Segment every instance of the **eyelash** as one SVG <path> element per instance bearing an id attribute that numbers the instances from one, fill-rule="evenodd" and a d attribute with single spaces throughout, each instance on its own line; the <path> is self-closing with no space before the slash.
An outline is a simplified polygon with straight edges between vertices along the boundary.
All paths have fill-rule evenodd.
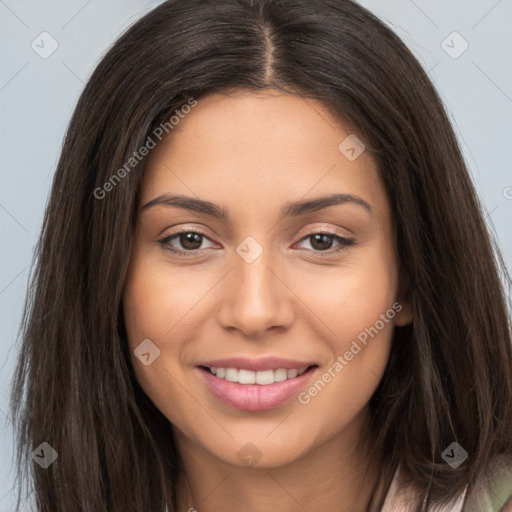
<path id="1" fill-rule="evenodd" d="M 188 234 L 193 233 L 207 239 L 209 238 L 202 232 L 191 229 L 176 232 L 159 240 L 158 243 L 166 250 L 180 257 L 191 257 L 196 256 L 199 249 L 183 251 L 174 249 L 170 245 L 170 241 L 178 237 L 183 234 Z M 300 243 L 315 235 L 325 235 L 334 238 L 341 246 L 337 249 L 329 249 L 322 251 L 314 250 L 312 251 L 321 254 L 325 253 L 330 254 L 337 253 L 348 248 L 356 243 L 353 239 L 342 237 L 334 233 L 325 231 L 314 231 L 299 240 Z"/>

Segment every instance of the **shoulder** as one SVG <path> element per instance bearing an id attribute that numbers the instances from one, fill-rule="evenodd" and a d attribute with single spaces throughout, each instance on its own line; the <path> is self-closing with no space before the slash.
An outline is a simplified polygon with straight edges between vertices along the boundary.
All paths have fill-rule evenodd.
<path id="1" fill-rule="evenodd" d="M 418 505 L 418 496 L 414 489 L 402 483 L 401 475 L 399 466 L 396 471 L 381 512 L 409 512 L 416 509 Z M 455 501 L 444 507 L 437 510 L 436 512 L 464 512 L 463 504 L 466 494 L 465 490 Z"/>
<path id="2" fill-rule="evenodd" d="M 482 476 L 478 484 L 471 493 L 463 492 L 455 501 L 435 512 L 512 512 L 512 460 L 497 458 L 486 474 Z M 417 506 L 417 496 L 412 489 L 401 484 L 400 467 L 398 467 L 386 498 L 384 506 L 381 512 L 409 512 Z"/>
<path id="3" fill-rule="evenodd" d="M 482 476 L 478 484 L 475 488 L 468 496 L 462 512 L 512 512 L 512 459 L 497 458 L 486 474 Z"/>

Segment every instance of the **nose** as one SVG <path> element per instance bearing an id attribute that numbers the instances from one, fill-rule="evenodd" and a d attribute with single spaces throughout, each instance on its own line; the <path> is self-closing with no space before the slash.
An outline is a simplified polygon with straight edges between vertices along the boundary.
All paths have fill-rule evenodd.
<path id="1" fill-rule="evenodd" d="M 241 332 L 247 338 L 260 338 L 270 331 L 274 332 L 289 329 L 293 321 L 294 315 L 294 304 L 296 297 L 290 287 L 286 282 L 284 274 L 271 255 L 271 250 L 264 250 L 256 260 L 250 263 L 235 254 L 234 261 L 234 267 L 224 281 L 220 294 L 221 303 L 218 312 L 218 322 L 224 329 Z"/>

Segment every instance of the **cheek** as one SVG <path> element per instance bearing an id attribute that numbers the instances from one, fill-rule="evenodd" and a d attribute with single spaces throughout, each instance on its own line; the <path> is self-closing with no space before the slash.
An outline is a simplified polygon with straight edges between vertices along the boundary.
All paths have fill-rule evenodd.
<path id="1" fill-rule="evenodd" d="M 190 410 L 189 395 L 183 393 L 183 384 L 187 378 L 186 371 L 191 359 L 189 341 L 198 338 L 199 327 L 205 320 L 210 312 L 205 310 L 203 306 L 207 294 L 219 279 L 218 276 L 206 271 L 200 272 L 192 266 L 177 269 L 163 258 L 140 252 L 133 255 L 126 281 L 123 297 L 123 307 L 131 360 L 138 382 L 157 406 L 172 422 L 176 410 Z M 159 350 L 159 356 L 149 365 L 142 364 L 134 352 L 143 341 L 149 339 Z M 173 397 L 171 410 L 169 397 Z M 187 384 L 187 389 L 192 390 Z"/>
<path id="2" fill-rule="evenodd" d="M 194 271 L 192 266 L 178 271 L 161 257 L 159 261 L 154 258 L 135 255 L 127 278 L 123 300 L 125 316 L 130 342 L 136 343 L 138 339 L 152 338 L 161 343 L 170 337 L 180 339 L 183 334 L 184 327 L 194 315 L 194 307 L 201 298 L 201 289 L 205 293 L 209 289 L 207 276 L 203 276 L 206 282 L 202 283 L 202 274 Z"/>
<path id="3" fill-rule="evenodd" d="M 313 309 L 320 312 L 321 319 L 329 328 L 327 340 L 332 352 L 332 359 L 319 369 L 317 377 L 298 399 L 303 404 L 312 416 L 322 418 L 328 410 L 334 420 L 328 428 L 334 432 L 349 418 L 354 417 L 368 402 L 379 384 L 387 364 L 394 328 L 394 319 L 400 307 L 396 301 L 397 271 L 387 246 L 376 244 L 373 250 L 361 251 L 356 259 L 347 258 L 347 265 L 333 273 L 327 286 L 314 296 Z"/>
<path id="4" fill-rule="evenodd" d="M 154 404 L 171 422 L 180 424 L 179 413 L 191 410 L 187 402 L 187 395 L 183 393 L 183 374 L 180 364 L 183 341 L 183 330 L 188 320 L 187 311 L 191 309 L 189 304 L 194 288 L 187 279 L 181 279 L 179 273 L 169 271 L 169 265 L 163 265 L 143 255 L 134 254 L 126 281 L 123 297 L 123 307 L 131 361 L 138 383 Z M 150 364 L 146 365 L 135 353 L 143 340 L 149 340 L 157 347 L 157 357 L 150 356 Z"/>
<path id="5" fill-rule="evenodd" d="M 341 351 L 345 346 L 346 342 L 352 339 L 365 329 L 373 325 L 395 302 L 397 289 L 397 271 L 390 248 L 386 244 L 377 242 L 347 256 L 343 264 L 329 270 L 311 274 L 305 279 L 301 277 L 302 296 L 307 297 L 308 303 L 328 327 L 334 341 L 331 343 Z M 389 336 L 393 321 L 386 323 L 387 328 L 382 328 L 383 332 Z"/>

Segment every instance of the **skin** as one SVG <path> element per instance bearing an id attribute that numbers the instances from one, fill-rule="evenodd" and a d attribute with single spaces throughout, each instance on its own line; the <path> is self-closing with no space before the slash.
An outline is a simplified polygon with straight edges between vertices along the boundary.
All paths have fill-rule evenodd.
<path id="1" fill-rule="evenodd" d="M 132 362 L 141 387 L 172 424 L 185 472 L 178 485 L 181 511 L 193 507 L 200 512 L 279 510 L 283 512 L 302 510 L 366 511 L 379 469 L 373 463 L 364 474 L 371 440 L 368 434 L 368 403 L 386 368 L 394 325 L 411 323 L 410 306 L 401 294 L 390 207 L 376 167 L 367 150 L 351 162 L 337 148 L 350 133 L 321 103 L 272 90 L 263 92 L 238 91 L 230 95 L 213 94 L 200 98 L 196 107 L 150 153 L 143 180 L 136 236 L 123 298 Z M 319 364 L 306 390 L 345 353 L 360 332 L 371 326 L 398 300 L 403 308 L 306 406 L 295 398 L 271 410 L 252 412 L 235 410 L 212 396 L 197 365 L 202 361 L 235 356 L 258 358 L 269 355 Z M 294 218 L 279 219 L 280 209 L 286 202 L 311 199 L 335 193 L 352 194 L 369 203 L 371 212 L 354 203 L 339 204 Z M 180 194 L 209 201 L 225 208 L 233 219 L 229 222 L 169 205 L 158 205 L 142 210 L 142 206 L 163 193 Z M 180 230 L 195 229 L 206 235 L 193 246 L 193 257 L 178 257 L 158 241 Z M 148 337 L 161 353 L 148 367 L 142 364 L 132 351 Z M 250 265 L 235 250 L 250 235 L 264 250 Z M 340 245 L 333 236 L 323 246 L 310 237 L 321 229 L 356 242 L 336 253 Z M 262 456 L 253 467 L 248 467 L 237 454 L 250 441 Z M 187 252 L 186 239 L 176 237 L 167 245 Z"/>

